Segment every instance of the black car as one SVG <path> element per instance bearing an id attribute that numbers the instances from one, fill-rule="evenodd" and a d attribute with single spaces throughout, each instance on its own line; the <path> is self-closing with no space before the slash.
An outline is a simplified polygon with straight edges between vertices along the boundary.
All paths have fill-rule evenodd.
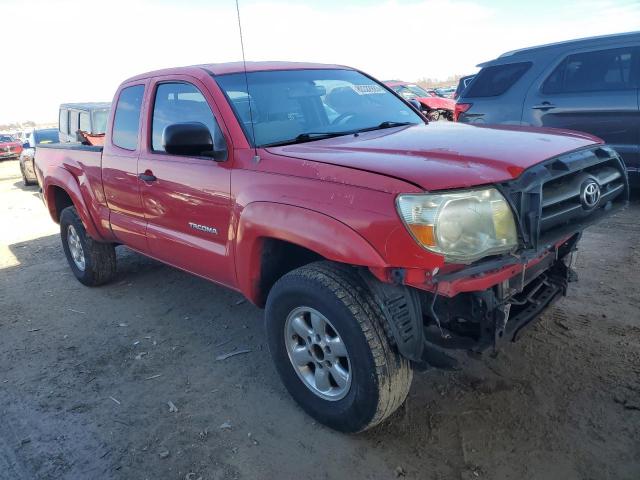
<path id="1" fill-rule="evenodd" d="M 615 148 L 623 158 L 633 180 L 640 181 L 640 109 L 639 105 L 640 69 L 640 32 L 627 33 L 582 39 L 524 49 L 506 53 L 494 60 L 480 65 L 481 70 L 457 100 L 456 113 L 457 121 L 470 123 L 527 125 L 571 129 L 596 135 Z"/>

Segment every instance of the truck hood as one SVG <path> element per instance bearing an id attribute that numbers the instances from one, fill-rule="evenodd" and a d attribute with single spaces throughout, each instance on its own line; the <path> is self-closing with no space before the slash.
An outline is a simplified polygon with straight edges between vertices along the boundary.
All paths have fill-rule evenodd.
<path id="1" fill-rule="evenodd" d="M 500 126 L 493 127 L 443 122 L 381 130 L 315 141 L 307 143 L 267 148 L 272 153 L 304 160 L 338 165 L 381 174 L 409 182 L 426 190 L 437 190 L 469 187 L 505 181 L 518 177 L 525 169 L 550 158 L 574 150 L 601 143 L 600 139 L 587 134 L 564 130 Z"/>

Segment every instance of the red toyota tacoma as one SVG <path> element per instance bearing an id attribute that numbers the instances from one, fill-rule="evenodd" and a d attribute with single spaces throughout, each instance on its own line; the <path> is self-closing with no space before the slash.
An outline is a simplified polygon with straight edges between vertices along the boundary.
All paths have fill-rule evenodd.
<path id="1" fill-rule="evenodd" d="M 103 148 L 81 145 L 40 145 L 36 152 L 36 171 L 51 218 L 60 224 L 62 244 L 71 269 L 80 282 L 90 286 L 106 283 L 116 274 L 116 245 L 124 246 L 240 292 L 259 307 L 265 307 L 267 341 L 277 369 L 289 393 L 314 418 L 335 429 L 356 433 L 380 423 L 402 404 L 410 388 L 414 369 L 455 366 L 456 350 L 479 352 L 499 349 L 503 343 L 517 338 L 576 279 L 571 264 L 582 230 L 627 203 L 628 181 L 619 155 L 592 136 L 567 131 L 427 123 L 412 105 L 372 77 L 354 69 L 331 65 L 284 63 L 248 63 L 233 63 L 169 69 L 145 74 L 126 80 L 116 92 Z"/>

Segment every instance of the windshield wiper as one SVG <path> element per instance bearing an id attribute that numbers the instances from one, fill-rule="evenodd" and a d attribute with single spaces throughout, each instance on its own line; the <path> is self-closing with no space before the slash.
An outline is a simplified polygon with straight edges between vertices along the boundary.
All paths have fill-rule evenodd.
<path id="1" fill-rule="evenodd" d="M 352 130 L 348 131 L 326 132 L 305 132 L 298 135 L 294 138 L 288 140 L 261 145 L 262 148 L 270 147 L 281 146 L 300 143 L 334 137 L 357 133 L 361 130 Z"/>
<path id="2" fill-rule="evenodd" d="M 411 125 L 415 125 L 417 123 L 409 122 L 387 121 L 382 121 L 378 126 L 365 129 L 364 129 L 360 131 L 368 131 L 372 130 L 389 128 L 401 126 Z"/>
<path id="3" fill-rule="evenodd" d="M 384 121 L 377 126 L 345 131 L 327 132 L 305 132 L 298 135 L 293 139 L 261 145 L 260 147 L 264 148 L 289 145 L 323 139 L 360 133 L 370 131 L 408 125 L 414 125 L 417 123 L 409 122 Z"/>

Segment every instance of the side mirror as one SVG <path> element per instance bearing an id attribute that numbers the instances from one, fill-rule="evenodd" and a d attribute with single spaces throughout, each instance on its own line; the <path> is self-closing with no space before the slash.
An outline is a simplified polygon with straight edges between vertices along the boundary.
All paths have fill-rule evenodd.
<path id="1" fill-rule="evenodd" d="M 26 143 L 23 143 L 22 148 L 24 149 L 31 148 L 30 144 L 28 142 L 24 142 Z"/>
<path id="2" fill-rule="evenodd" d="M 195 156 L 205 156 L 216 157 L 214 147 L 213 140 L 210 131 L 203 123 L 197 122 L 174 123 L 165 127 L 162 137 L 162 145 L 167 153 L 176 155 Z"/>

